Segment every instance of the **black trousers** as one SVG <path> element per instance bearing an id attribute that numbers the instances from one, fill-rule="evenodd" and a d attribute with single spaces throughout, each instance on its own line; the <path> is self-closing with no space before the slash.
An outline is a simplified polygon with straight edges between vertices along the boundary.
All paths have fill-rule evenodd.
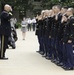
<path id="1" fill-rule="evenodd" d="M 1 58 L 5 57 L 5 53 L 7 48 L 8 42 L 8 36 L 2 35 L 1 36 L 1 45 L 0 54 L 0 58 Z"/>
<path id="2" fill-rule="evenodd" d="M 31 31 L 31 24 L 28 24 L 28 31 Z"/>
<path id="3" fill-rule="evenodd" d="M 36 27 L 34 22 L 33 25 L 33 31 L 35 31 L 35 27 Z"/>
<path id="4" fill-rule="evenodd" d="M 38 36 L 38 40 L 39 44 L 39 51 L 44 53 L 44 47 L 43 36 L 42 38 L 39 34 Z"/>

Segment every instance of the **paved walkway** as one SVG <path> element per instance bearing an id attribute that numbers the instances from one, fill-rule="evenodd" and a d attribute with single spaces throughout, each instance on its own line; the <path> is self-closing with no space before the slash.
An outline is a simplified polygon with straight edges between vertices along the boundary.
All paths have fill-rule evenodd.
<path id="1" fill-rule="evenodd" d="M 26 36 L 26 40 L 23 41 L 22 39 L 22 35 L 20 31 L 21 30 L 17 30 L 19 39 L 16 43 L 17 47 L 15 50 L 11 49 L 8 49 L 6 53 L 6 56 L 10 57 L 9 58 L 9 60 L 0 60 L 0 75 L 74 75 L 74 70 L 72 71 L 66 71 L 52 63 L 50 62 L 52 61 L 47 60 L 44 58 L 42 58 L 42 56 L 35 52 L 38 50 L 38 44 L 36 36 L 34 35 L 35 33 L 33 31 L 29 32 L 27 32 Z"/>

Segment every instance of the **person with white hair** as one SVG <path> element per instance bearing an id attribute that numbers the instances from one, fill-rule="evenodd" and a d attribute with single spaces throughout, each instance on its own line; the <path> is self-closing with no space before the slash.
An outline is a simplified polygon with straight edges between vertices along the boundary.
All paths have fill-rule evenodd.
<path id="1" fill-rule="evenodd" d="M 5 57 L 5 54 L 8 43 L 8 39 L 11 35 L 11 27 L 10 20 L 12 16 L 11 10 L 12 12 L 12 7 L 10 5 L 6 4 L 4 7 L 4 11 L 2 11 L 1 16 L 0 14 L 1 20 L 0 32 L 1 40 L 1 46 L 0 55 L 0 59 L 4 59 L 6 60 L 9 59 Z"/>

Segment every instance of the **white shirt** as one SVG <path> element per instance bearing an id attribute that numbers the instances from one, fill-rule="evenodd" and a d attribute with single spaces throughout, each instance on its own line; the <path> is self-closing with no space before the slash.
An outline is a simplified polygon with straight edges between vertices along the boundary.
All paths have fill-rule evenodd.
<path id="1" fill-rule="evenodd" d="M 28 22 L 28 24 L 31 24 L 32 22 L 33 21 L 29 19 Z"/>
<path id="2" fill-rule="evenodd" d="M 32 23 L 36 23 L 36 19 L 32 19 Z"/>
<path id="3" fill-rule="evenodd" d="M 22 27 L 26 27 L 27 23 L 26 21 L 22 21 L 21 25 L 22 23 Z"/>

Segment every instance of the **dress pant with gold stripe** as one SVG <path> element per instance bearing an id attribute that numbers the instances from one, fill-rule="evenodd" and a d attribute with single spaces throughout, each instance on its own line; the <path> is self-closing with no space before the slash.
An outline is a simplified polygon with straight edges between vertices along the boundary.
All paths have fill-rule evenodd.
<path id="1" fill-rule="evenodd" d="M 8 43 L 8 36 L 2 35 L 1 36 L 1 45 L 0 54 L 0 58 L 6 57 L 5 56 L 5 54 Z"/>

